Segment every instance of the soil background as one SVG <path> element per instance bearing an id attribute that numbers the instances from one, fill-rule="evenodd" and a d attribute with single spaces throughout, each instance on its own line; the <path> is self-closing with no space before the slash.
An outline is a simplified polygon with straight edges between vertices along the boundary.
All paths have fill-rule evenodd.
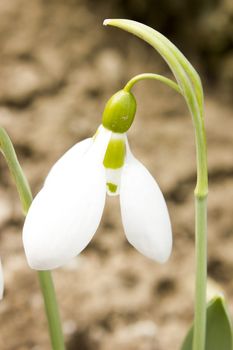
<path id="1" fill-rule="evenodd" d="M 142 21 L 161 31 L 176 43 L 199 71 L 202 77 L 206 96 L 205 116 L 207 132 L 210 188 L 209 197 L 208 271 L 209 275 L 209 289 L 217 288 L 224 292 L 233 316 L 233 176 L 233 148 L 232 83 L 233 79 L 232 26 L 232 1 L 212 1 L 182 2 L 124 1 L 44 0 L 0 0 L 0 125 L 7 130 L 15 146 L 19 159 L 31 185 L 34 195 L 40 189 L 51 166 L 69 147 L 81 140 L 94 134 L 99 124 L 104 106 L 109 97 L 124 86 L 131 77 L 142 72 L 153 72 L 171 76 L 166 65 L 153 49 L 133 36 L 116 29 L 102 27 L 102 20 L 107 17 L 124 17 Z M 166 264 L 160 265 L 148 260 L 131 247 L 125 238 L 120 216 L 119 198 L 108 198 L 101 224 L 93 240 L 85 250 L 68 264 L 53 272 L 68 350 L 177 350 L 193 318 L 194 276 L 194 214 L 193 193 L 196 178 L 195 161 L 195 149 L 192 122 L 183 99 L 161 83 L 148 81 L 139 84 L 133 89 L 138 103 L 136 119 L 128 134 L 131 148 L 137 158 L 147 166 L 158 182 L 166 198 L 172 222 L 174 242 L 172 256 Z M 24 254 L 21 237 L 23 218 L 18 198 L 3 157 L 0 158 L 0 248 L 5 278 L 5 295 L 0 304 L 0 350 L 50 350 L 45 316 L 36 273 L 29 269 Z"/>

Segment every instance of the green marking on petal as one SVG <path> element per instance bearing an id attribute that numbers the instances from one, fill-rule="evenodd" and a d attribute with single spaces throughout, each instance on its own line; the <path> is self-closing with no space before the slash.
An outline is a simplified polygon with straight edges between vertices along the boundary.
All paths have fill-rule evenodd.
<path id="1" fill-rule="evenodd" d="M 122 139 L 111 139 L 108 145 L 105 155 L 103 163 L 105 167 L 105 168 L 116 169 L 120 168 L 124 165 L 124 161 L 126 152 L 125 141 Z"/>
<path id="2" fill-rule="evenodd" d="M 116 185 L 112 183 L 108 182 L 107 185 L 110 192 L 115 193 L 116 193 L 117 189 L 117 185 Z"/>

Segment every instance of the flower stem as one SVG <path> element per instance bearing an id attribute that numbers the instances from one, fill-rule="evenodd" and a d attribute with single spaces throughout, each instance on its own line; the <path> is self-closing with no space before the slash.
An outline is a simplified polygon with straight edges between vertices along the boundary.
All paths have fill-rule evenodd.
<path id="1" fill-rule="evenodd" d="M 145 41 L 153 47 L 164 59 L 173 73 L 177 81 L 180 91 L 184 97 L 190 112 L 192 116 L 195 133 L 197 168 L 197 182 L 195 190 L 195 250 L 196 265 L 195 288 L 195 310 L 194 325 L 193 350 L 205 350 L 206 318 L 206 288 L 207 266 L 207 202 L 208 184 L 207 155 L 206 140 L 203 113 L 203 91 L 200 77 L 194 68 L 176 46 L 163 35 L 155 30 L 143 24 L 131 20 L 117 19 L 108 19 L 104 21 L 104 25 L 109 25 L 117 27 L 127 31 L 137 36 Z M 172 87 L 169 81 L 163 81 Z M 130 81 L 127 85 L 131 86 Z"/>
<path id="2" fill-rule="evenodd" d="M 205 340 L 206 318 L 206 290 L 207 268 L 207 237 L 206 233 L 207 229 L 207 196 L 198 196 L 198 194 L 195 194 L 195 242 L 196 246 L 195 253 L 196 268 L 195 285 L 195 304 L 194 325 L 193 346 L 193 350 L 205 350 Z"/>
<path id="3" fill-rule="evenodd" d="M 156 80 L 160 81 L 164 83 L 173 89 L 177 92 L 181 94 L 183 94 L 182 93 L 178 85 L 173 81 L 161 75 L 152 73 L 145 73 L 134 76 L 126 85 L 125 84 L 124 90 L 128 92 L 130 92 L 130 91 L 135 84 L 136 83 L 142 80 L 148 80 L 148 79 L 152 80 Z"/>
<path id="4" fill-rule="evenodd" d="M 46 314 L 48 322 L 51 342 L 53 350 L 64 350 L 65 348 L 64 341 L 60 319 L 58 306 L 57 304 L 55 291 L 52 278 L 52 275 L 50 271 L 38 271 L 38 275 L 45 306 Z M 19 163 L 12 143 L 8 135 L 4 129 L 0 127 L 0 150 L 5 158 L 19 194 L 20 199 L 24 213 L 26 214 L 31 204 L 32 200 L 32 196 L 30 188 L 26 178 Z"/>
<path id="5" fill-rule="evenodd" d="M 55 291 L 52 276 L 50 271 L 38 271 L 38 275 L 40 283 L 41 290 L 43 295 L 45 308 L 47 317 L 52 347 L 55 350 L 64 350 L 65 348 L 63 335 L 61 327 L 60 318 L 58 307 L 55 295 Z"/>

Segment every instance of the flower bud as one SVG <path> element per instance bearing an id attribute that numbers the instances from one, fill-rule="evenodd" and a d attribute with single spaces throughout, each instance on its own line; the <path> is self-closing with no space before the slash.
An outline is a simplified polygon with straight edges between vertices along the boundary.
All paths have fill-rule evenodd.
<path id="1" fill-rule="evenodd" d="M 136 110 L 136 102 L 135 98 L 132 93 L 122 90 L 120 90 L 111 97 L 108 101 L 105 107 L 103 114 L 102 123 L 104 127 L 114 132 L 119 133 L 124 133 L 129 129 L 133 122 Z"/>

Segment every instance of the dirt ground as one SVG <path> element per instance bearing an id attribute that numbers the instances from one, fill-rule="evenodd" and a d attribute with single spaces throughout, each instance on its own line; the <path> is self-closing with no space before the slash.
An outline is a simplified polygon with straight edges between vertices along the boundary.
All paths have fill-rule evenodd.
<path id="1" fill-rule="evenodd" d="M 194 216 L 193 191 L 195 184 L 195 150 L 191 118 L 181 97 L 160 83 L 146 82 L 139 84 L 134 90 L 138 105 L 136 120 L 129 133 L 130 144 L 133 152 L 150 170 L 160 185 L 166 198 L 172 222 L 174 243 L 172 256 L 166 264 L 160 265 L 148 260 L 131 247 L 125 238 L 120 217 L 119 198 L 108 198 L 102 222 L 93 240 L 83 253 L 64 267 L 53 272 L 61 312 L 64 332 L 68 350 L 178 350 L 193 316 L 194 280 Z M 35 194 L 39 190 L 50 167 L 71 145 L 93 134 L 101 121 L 101 115 L 107 99 L 118 90 L 122 88 L 129 78 L 139 73 L 151 71 L 169 76 L 166 65 L 154 51 L 138 39 L 114 29 L 102 27 L 102 20 L 113 15 L 110 4 L 98 7 L 97 11 L 85 1 L 51 1 L 1 0 L 0 8 L 0 125 L 6 128 L 14 143 L 19 158 Z M 5 275 L 5 296 L 0 305 L 0 350 L 49 350 L 50 346 L 36 273 L 27 266 L 22 245 L 21 234 L 23 217 L 17 195 L 4 160 L 0 157 L 0 249 Z M 210 188 L 209 199 L 209 241 L 208 264 L 210 283 L 225 292 L 233 316 L 233 259 L 232 255 L 233 239 L 233 217 L 232 213 L 233 185 L 233 127 L 232 110 L 226 92 L 208 85 L 204 78 L 206 97 L 206 118 Z"/>

